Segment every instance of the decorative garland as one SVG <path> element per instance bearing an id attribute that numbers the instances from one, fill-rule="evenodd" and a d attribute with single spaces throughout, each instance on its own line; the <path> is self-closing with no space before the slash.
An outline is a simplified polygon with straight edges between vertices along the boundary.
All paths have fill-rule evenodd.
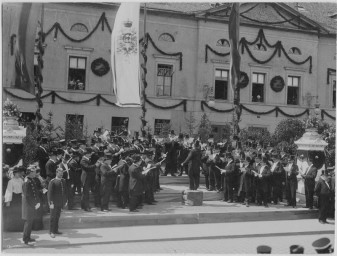
<path id="1" fill-rule="evenodd" d="M 173 53 L 169 53 L 162 51 L 164 50 L 159 49 L 157 45 L 154 42 L 149 33 L 146 33 L 147 38 L 151 43 L 154 48 L 160 53 L 167 56 L 179 56 L 179 61 L 180 67 L 179 69 L 181 72 L 182 68 L 182 59 L 183 55 L 182 52 Z M 142 38 L 139 40 L 140 44 L 143 40 L 143 38 Z"/>
<path id="2" fill-rule="evenodd" d="M 257 115 L 265 115 L 270 114 L 274 112 L 276 112 L 276 117 L 278 117 L 278 113 L 280 113 L 285 116 L 288 117 L 298 117 L 302 116 L 306 114 L 309 115 L 309 109 L 307 109 L 301 113 L 292 115 L 293 114 L 288 114 L 286 113 L 278 107 L 276 107 L 268 111 L 263 112 L 259 112 L 252 110 L 241 104 L 240 105 L 240 111 L 244 110 L 252 114 Z M 204 111 L 204 106 L 205 106 L 211 110 L 217 112 L 224 113 L 228 113 L 233 111 L 235 109 L 233 108 L 226 110 L 222 110 L 211 107 L 204 101 L 201 101 L 201 110 Z M 328 116 L 331 118 L 334 118 L 330 116 Z"/>
<path id="3" fill-rule="evenodd" d="M 281 57 L 281 52 L 283 52 L 286 58 L 291 62 L 296 65 L 301 65 L 307 63 L 305 62 L 309 62 L 309 72 L 311 75 L 312 71 L 312 56 L 310 56 L 306 59 L 303 61 L 297 61 L 291 58 L 286 51 L 283 46 L 281 41 L 278 41 L 274 44 L 273 45 L 269 43 L 264 34 L 263 29 L 260 29 L 256 38 L 256 39 L 251 42 L 247 41 L 245 37 L 242 37 L 240 41 L 239 45 L 241 45 L 241 50 L 242 54 L 244 54 L 244 50 L 245 48 L 249 55 L 256 63 L 263 64 L 265 64 L 271 61 L 275 56 L 278 52 L 278 57 Z M 260 60 L 255 57 L 251 51 L 248 46 L 250 46 L 256 44 L 259 40 L 261 44 L 263 42 L 270 48 L 275 48 L 274 52 L 272 53 L 270 57 L 265 60 Z M 226 53 L 222 53 L 218 52 L 213 49 L 207 44 L 206 43 L 205 50 L 205 63 L 209 62 L 208 61 L 208 50 L 209 50 L 218 56 L 223 57 L 227 56 L 231 53 L 230 52 Z"/>
<path id="4" fill-rule="evenodd" d="M 332 120 L 336 120 L 336 117 L 333 116 L 328 113 L 324 110 L 321 110 L 321 118 L 324 119 L 324 115 L 325 115 L 332 119 Z"/>
<path id="5" fill-rule="evenodd" d="M 54 91 L 51 91 L 45 95 L 41 96 L 40 100 L 41 99 L 51 96 L 52 98 L 51 104 L 55 104 L 55 99 L 57 98 L 62 101 L 73 104 L 82 104 L 91 102 L 96 100 L 96 105 L 100 107 L 100 102 L 101 100 L 107 104 L 112 105 L 118 107 L 116 104 L 108 100 L 102 96 L 103 95 L 98 94 L 95 96 L 86 100 L 82 100 L 78 101 L 69 100 L 61 96 Z M 163 107 L 156 104 L 152 102 L 145 97 L 146 102 L 148 103 L 152 106 L 156 108 L 163 109 L 172 109 L 181 106 L 182 104 L 184 108 L 184 112 L 186 112 L 186 110 L 187 100 L 183 100 L 179 103 L 175 105 Z M 3 90 L 9 95 L 14 98 L 25 101 L 35 101 L 35 98 L 24 98 L 16 95 L 8 90 L 8 89 L 4 88 Z"/>
<path id="6" fill-rule="evenodd" d="M 239 83 L 238 85 L 240 88 L 241 89 L 245 88 L 249 83 L 249 78 L 247 73 L 242 71 L 241 70 L 240 75 Z"/>
<path id="7" fill-rule="evenodd" d="M 336 73 L 336 69 L 328 68 L 327 71 L 327 84 L 331 83 L 330 82 L 330 75 L 332 75 L 332 73 Z"/>
<path id="8" fill-rule="evenodd" d="M 81 39 L 77 39 L 73 38 L 67 34 L 65 32 L 62 28 L 60 24 L 57 22 L 46 32 L 44 34 L 45 38 L 47 36 L 54 30 L 54 40 L 58 39 L 57 38 L 58 32 L 59 30 L 62 34 L 64 36 L 69 40 L 73 42 L 79 43 L 84 41 L 90 38 L 93 34 L 99 27 L 100 23 L 102 31 L 104 31 L 104 25 L 105 23 L 110 33 L 112 32 L 111 28 L 105 15 L 105 12 L 103 12 L 97 23 L 93 29 L 88 35 Z"/>
<path id="9" fill-rule="evenodd" d="M 285 85 L 285 83 L 283 77 L 279 76 L 275 76 L 275 78 L 274 76 L 270 82 L 270 85 L 271 89 L 275 92 L 281 92 L 283 89 Z M 279 83 L 281 84 L 278 84 L 278 82 L 279 80 L 280 81 Z"/>
<path id="10" fill-rule="evenodd" d="M 165 110 L 170 109 L 176 108 L 182 105 L 183 105 L 184 112 L 186 112 L 187 99 L 186 101 L 186 99 L 181 101 L 180 103 L 170 106 L 165 106 L 167 107 L 161 106 L 160 106 L 150 101 L 147 98 L 145 99 L 147 103 L 148 103 L 152 106 L 156 108 Z"/>
<path id="11" fill-rule="evenodd" d="M 94 74 L 98 76 L 103 76 L 109 72 L 110 68 L 109 63 L 105 60 L 102 58 L 97 58 L 99 59 L 95 59 L 91 64 L 91 69 Z"/>

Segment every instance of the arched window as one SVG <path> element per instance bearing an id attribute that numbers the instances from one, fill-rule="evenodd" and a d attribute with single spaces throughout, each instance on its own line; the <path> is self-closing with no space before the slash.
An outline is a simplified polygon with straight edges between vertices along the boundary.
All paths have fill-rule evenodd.
<path id="1" fill-rule="evenodd" d="M 293 48 L 290 48 L 289 52 L 287 53 L 297 55 L 301 55 L 301 50 L 300 52 L 299 48 L 295 47 L 291 47 Z"/>
<path id="2" fill-rule="evenodd" d="M 71 27 L 70 31 L 83 32 L 88 33 L 88 29 L 84 24 L 80 23 L 76 23 Z"/>
<path id="3" fill-rule="evenodd" d="M 175 42 L 175 40 L 173 36 L 171 34 L 167 33 L 164 33 L 160 35 L 158 39 L 158 41 L 164 41 L 171 42 Z"/>
<path id="4" fill-rule="evenodd" d="M 255 45 L 254 48 L 256 50 L 263 51 L 267 51 L 266 46 L 261 43 L 259 43 Z"/>
<path id="5" fill-rule="evenodd" d="M 216 44 L 216 46 L 226 47 L 230 47 L 229 41 L 226 39 L 219 39 Z"/>

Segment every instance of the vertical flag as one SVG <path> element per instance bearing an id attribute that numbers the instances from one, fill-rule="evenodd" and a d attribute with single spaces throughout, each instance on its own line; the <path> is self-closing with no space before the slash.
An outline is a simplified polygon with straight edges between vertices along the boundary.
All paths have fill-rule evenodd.
<path id="1" fill-rule="evenodd" d="M 21 3 L 21 8 L 19 11 L 19 20 L 18 29 L 16 34 L 15 55 L 15 82 L 12 87 L 24 90 L 34 95 L 35 95 L 34 72 L 34 52 L 36 35 L 38 23 L 40 15 L 42 8 L 42 3 L 31 3 Z"/>
<path id="2" fill-rule="evenodd" d="M 140 98 L 140 82 L 139 47 L 139 23 L 140 3 L 121 3 L 116 16 L 111 40 L 111 61 L 113 80 L 113 86 L 117 101 L 116 104 L 122 107 L 140 107 L 141 103 Z"/>
<path id="3" fill-rule="evenodd" d="M 231 13 L 229 19 L 229 30 L 230 52 L 231 56 L 230 61 L 230 83 L 235 96 L 236 87 L 238 84 L 240 77 L 240 59 L 241 61 L 239 50 L 239 3 L 233 3 L 232 6 Z M 235 102 L 235 98 L 234 96 L 234 100 Z"/>

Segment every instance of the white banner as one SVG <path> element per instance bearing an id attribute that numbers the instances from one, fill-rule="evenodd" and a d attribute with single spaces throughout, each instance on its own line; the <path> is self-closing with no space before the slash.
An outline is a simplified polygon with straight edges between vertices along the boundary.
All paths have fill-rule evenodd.
<path id="1" fill-rule="evenodd" d="M 111 41 L 111 62 L 113 78 L 113 86 L 117 101 L 116 104 L 122 107 L 140 107 L 140 81 L 139 48 L 139 23 L 140 3 L 121 3 L 116 16 Z"/>

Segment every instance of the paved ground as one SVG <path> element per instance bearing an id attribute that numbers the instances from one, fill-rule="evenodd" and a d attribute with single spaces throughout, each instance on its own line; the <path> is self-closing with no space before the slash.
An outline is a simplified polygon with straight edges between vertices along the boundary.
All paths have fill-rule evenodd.
<path id="1" fill-rule="evenodd" d="M 34 246 L 27 246 L 21 243 L 21 233 L 10 233 L 3 241 L 4 253 L 13 253 L 17 254 L 26 253 L 111 253 L 147 254 L 151 253 L 180 254 L 188 253 L 201 254 L 255 254 L 257 246 L 263 244 L 271 246 L 273 254 L 289 254 L 289 247 L 294 244 L 303 245 L 306 254 L 315 253 L 312 242 L 321 237 L 328 237 L 331 241 L 335 241 L 334 228 L 334 221 L 330 224 L 323 225 L 312 219 L 312 220 L 276 221 L 256 222 L 204 224 L 186 225 L 145 226 L 90 229 L 63 229 L 63 234 L 53 239 L 44 231 L 34 232 L 32 237 L 38 240 Z"/>

